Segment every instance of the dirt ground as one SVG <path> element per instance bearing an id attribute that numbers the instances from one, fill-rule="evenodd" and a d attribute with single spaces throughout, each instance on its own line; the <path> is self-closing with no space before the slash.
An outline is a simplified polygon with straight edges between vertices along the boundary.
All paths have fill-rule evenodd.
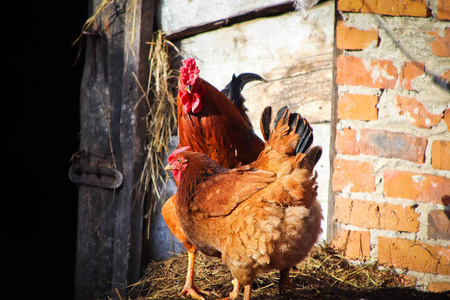
<path id="1" fill-rule="evenodd" d="M 290 275 L 292 285 L 284 296 L 280 295 L 279 275 L 277 271 L 259 275 L 252 285 L 252 299 L 345 299 L 448 299 L 448 293 L 434 293 L 421 291 L 413 286 L 405 276 L 387 268 L 380 269 L 377 264 L 368 262 L 357 265 L 351 263 L 328 246 L 316 246 L 308 258 L 291 270 Z M 165 261 L 151 263 L 142 279 L 136 284 L 130 288 L 129 299 L 134 300 L 187 299 L 179 294 L 185 282 L 187 269 L 187 253 L 181 253 Z M 232 289 L 232 277 L 226 266 L 218 259 L 199 254 L 196 261 L 195 270 L 195 283 L 201 289 L 212 292 L 211 296 L 205 296 L 206 300 L 226 297 Z M 242 299 L 242 294 L 237 299 Z"/>

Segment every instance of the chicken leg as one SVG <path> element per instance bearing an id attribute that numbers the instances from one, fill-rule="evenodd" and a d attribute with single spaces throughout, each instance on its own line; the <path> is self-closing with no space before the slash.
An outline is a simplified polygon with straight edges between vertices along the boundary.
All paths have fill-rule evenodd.
<path id="1" fill-rule="evenodd" d="M 289 275 L 290 268 L 288 268 L 286 269 L 280 270 L 280 293 L 281 295 L 285 295 L 286 293 L 286 289 L 291 287 L 291 283 Z"/>
<path id="2" fill-rule="evenodd" d="M 194 266 L 196 255 L 197 249 L 194 247 L 190 247 L 186 245 L 184 246 L 186 247 L 188 254 L 188 268 L 186 280 L 185 284 L 181 292 L 180 291 L 180 295 L 188 295 L 195 299 L 201 300 L 205 300 L 203 296 L 201 295 L 209 295 L 212 293 L 205 291 L 201 290 L 195 286 L 194 281 L 194 277 L 195 273 Z"/>
<path id="3" fill-rule="evenodd" d="M 244 300 L 250 300 L 251 298 L 251 286 L 253 285 L 249 284 L 251 285 L 245 285 L 244 288 Z"/>
<path id="4" fill-rule="evenodd" d="M 237 298 L 241 288 L 241 286 L 237 278 L 234 278 L 232 281 L 233 285 L 233 289 L 230 293 L 228 297 L 220 299 L 221 300 L 233 300 Z"/>
<path id="5" fill-rule="evenodd" d="M 183 245 L 186 249 L 188 253 L 188 268 L 187 275 L 184 287 L 180 293 L 180 295 L 188 295 L 195 299 L 200 300 L 204 300 L 204 297 L 201 295 L 210 295 L 210 293 L 199 289 L 195 286 L 194 281 L 194 273 L 195 275 L 194 267 L 197 249 L 193 244 L 191 244 L 181 227 L 176 214 L 176 210 L 174 204 L 176 194 L 167 200 L 162 209 L 161 213 L 167 225 L 172 233 Z"/>

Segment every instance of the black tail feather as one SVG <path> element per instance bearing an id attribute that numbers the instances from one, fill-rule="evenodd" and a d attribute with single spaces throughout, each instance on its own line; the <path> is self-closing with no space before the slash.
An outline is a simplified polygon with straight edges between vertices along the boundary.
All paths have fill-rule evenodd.
<path id="1" fill-rule="evenodd" d="M 297 145 L 295 153 L 306 153 L 313 141 L 313 131 L 311 127 L 308 122 L 304 119 L 302 117 L 301 121 L 302 121 L 299 127 L 296 132 L 300 137 L 299 143 Z"/>
<path id="2" fill-rule="evenodd" d="M 264 110 L 261 117 L 260 125 L 262 134 L 265 141 L 268 141 L 269 139 L 271 129 L 270 127 L 272 120 L 272 108 L 271 106 L 267 106 Z"/>
<path id="3" fill-rule="evenodd" d="M 313 146 L 315 147 L 310 148 L 306 154 L 307 157 L 312 161 L 313 161 L 314 165 L 315 166 L 321 157 L 322 153 L 322 147 L 318 146 Z"/>
<path id="4" fill-rule="evenodd" d="M 278 124 L 278 123 L 283 116 L 285 116 L 288 111 L 288 107 L 287 106 L 283 106 L 285 107 L 280 108 L 277 113 L 275 117 L 273 128 L 276 128 Z"/>
<path id="5" fill-rule="evenodd" d="M 277 113 L 274 120 L 272 128 L 271 127 L 272 115 L 272 108 L 269 106 L 265 108 L 261 117 L 261 131 L 266 142 L 270 139 L 271 128 L 275 129 L 280 121 L 284 124 L 289 125 L 291 131 L 294 131 L 300 138 L 295 148 L 295 153 L 307 153 L 312 145 L 314 139 L 313 134 L 313 130 L 309 123 L 298 113 L 291 113 L 287 106 L 280 108 Z M 314 153 L 318 155 L 317 161 L 319 159 L 322 151 L 320 148 L 320 152 L 316 149 L 316 153 Z"/>
<path id="6" fill-rule="evenodd" d="M 242 90 L 247 83 L 258 80 L 260 81 L 267 82 L 264 78 L 257 74 L 251 73 L 243 73 L 239 75 L 236 78 L 239 84 L 239 90 L 242 91 Z"/>
<path id="7" fill-rule="evenodd" d="M 268 82 L 264 78 L 257 74 L 251 73 L 242 73 L 236 77 L 233 73 L 232 79 L 221 92 L 225 94 L 225 96 L 229 98 L 235 105 L 235 106 L 239 108 L 243 105 L 243 99 L 241 96 L 241 92 L 245 85 L 249 82 L 259 80 L 259 81 Z"/>

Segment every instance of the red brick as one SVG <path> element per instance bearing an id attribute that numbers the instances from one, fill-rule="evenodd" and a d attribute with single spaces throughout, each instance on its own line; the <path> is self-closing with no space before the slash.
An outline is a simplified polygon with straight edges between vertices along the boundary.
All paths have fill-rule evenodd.
<path id="1" fill-rule="evenodd" d="M 362 0 L 338 0 L 337 5 L 337 9 L 342 11 L 359 12 L 362 6 L 364 1 Z"/>
<path id="2" fill-rule="evenodd" d="M 450 247 L 445 247 L 438 245 L 433 246 L 419 241 L 395 238 L 389 238 L 380 236 L 378 239 L 378 262 L 381 264 L 403 269 L 435 274 L 450 275 Z"/>
<path id="3" fill-rule="evenodd" d="M 341 159 L 336 159 L 334 163 L 334 170 L 332 182 L 333 184 L 333 189 L 336 191 L 342 191 L 345 187 L 349 186 L 351 192 L 375 192 L 375 182 L 374 167 L 371 163 L 367 162 L 354 161 Z"/>
<path id="4" fill-rule="evenodd" d="M 449 205 L 450 203 L 450 180 L 444 177 L 401 171 L 388 169 L 384 171 L 383 178 L 383 184 L 385 196 L 389 197 L 410 199 L 415 201 Z"/>
<path id="5" fill-rule="evenodd" d="M 384 1 L 376 0 L 338 0 L 338 10 L 354 12 L 368 13 L 372 13 L 395 16 L 405 16 L 426 17 L 430 16 L 431 13 L 427 6 L 426 0 L 382 0 Z"/>
<path id="6" fill-rule="evenodd" d="M 450 211 L 438 210 L 432 210 L 428 215 L 428 237 L 430 238 L 439 239 L 450 240 Z"/>
<path id="7" fill-rule="evenodd" d="M 447 126 L 447 130 L 450 131 L 450 108 L 444 111 L 444 118 L 443 116 L 444 122 L 445 122 Z"/>
<path id="8" fill-rule="evenodd" d="M 411 161 L 417 163 L 423 163 L 425 158 L 425 152 L 427 143 L 427 139 L 423 137 L 419 137 L 404 133 L 396 133 L 382 130 L 362 128 L 361 131 L 361 141 L 359 142 L 361 153 L 376 156 L 388 158 L 396 158 Z"/>
<path id="9" fill-rule="evenodd" d="M 336 83 L 342 85 L 363 86 L 375 88 L 388 89 L 393 89 L 397 83 L 398 71 L 391 60 L 373 60 L 366 63 L 363 59 L 351 56 L 339 56 L 337 59 L 337 72 Z"/>
<path id="10" fill-rule="evenodd" d="M 450 70 L 446 71 L 439 77 L 442 79 L 446 81 L 450 81 Z"/>
<path id="11" fill-rule="evenodd" d="M 368 229 L 377 229 L 398 231 L 407 232 L 418 232 L 419 228 L 419 224 L 418 217 L 421 215 L 416 213 L 414 207 L 394 204 L 382 203 L 371 201 L 353 199 L 340 197 L 338 196 L 335 203 L 335 213 L 334 217 L 336 222 L 352 225 Z"/>
<path id="12" fill-rule="evenodd" d="M 450 170 L 450 141 L 442 140 L 437 140 L 432 142 L 432 155 L 431 160 L 433 168 L 437 169 L 446 170 Z"/>
<path id="13" fill-rule="evenodd" d="M 361 259 L 365 257 L 370 257 L 370 233 L 367 231 L 352 231 L 341 229 L 339 229 L 331 244 L 332 247 L 336 249 L 348 258 L 353 259 Z"/>
<path id="14" fill-rule="evenodd" d="M 359 147 L 356 138 L 357 131 L 353 129 L 347 128 L 345 128 L 341 131 L 337 130 L 336 133 L 336 141 L 335 141 L 337 153 L 341 154 L 345 154 L 354 155 L 359 153 Z"/>
<path id="15" fill-rule="evenodd" d="M 435 40 L 428 44 L 431 48 L 434 55 L 442 57 L 450 57 L 450 28 L 446 28 L 444 31 L 444 36 L 442 37 L 440 36 L 440 32 L 438 28 L 436 31 L 430 31 L 429 30 L 428 35 L 435 37 L 436 37 Z"/>
<path id="16" fill-rule="evenodd" d="M 337 48 L 341 49 L 354 50 L 362 50 L 368 48 L 375 40 L 377 47 L 379 43 L 378 29 L 360 30 L 352 26 L 345 26 L 344 21 L 338 21 L 336 28 L 336 42 Z"/>
<path id="17" fill-rule="evenodd" d="M 379 97 L 375 95 L 370 95 L 354 94 L 344 93 L 339 99 L 338 104 L 337 113 L 339 119 L 344 119 L 363 120 L 367 121 L 372 120 L 378 120 L 378 111 L 377 106 L 379 99 Z"/>
<path id="18" fill-rule="evenodd" d="M 446 0 L 440 0 L 438 1 L 437 12 L 437 18 L 439 19 L 446 20 L 450 20 L 450 1 Z"/>
<path id="19" fill-rule="evenodd" d="M 416 98 L 412 97 L 396 96 L 397 107 L 398 106 L 400 110 L 399 114 L 410 118 L 410 121 L 412 125 L 423 128 L 430 128 L 439 124 L 443 117 L 443 114 L 434 114 L 428 111 L 422 102 L 418 101 Z"/>
<path id="20" fill-rule="evenodd" d="M 412 86 L 411 84 L 413 79 L 423 75 L 425 72 L 425 67 L 424 63 L 416 62 L 407 62 L 403 64 L 399 79 L 401 87 L 406 90 L 415 90 Z"/>
<path id="21" fill-rule="evenodd" d="M 430 292 L 437 293 L 443 292 L 450 291 L 450 282 L 430 282 L 428 289 Z"/>

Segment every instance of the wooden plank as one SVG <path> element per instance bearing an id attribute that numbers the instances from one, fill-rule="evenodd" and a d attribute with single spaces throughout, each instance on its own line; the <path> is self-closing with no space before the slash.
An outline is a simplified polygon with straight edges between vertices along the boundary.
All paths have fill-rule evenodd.
<path id="1" fill-rule="evenodd" d="M 342 54 L 343 50 L 337 48 L 336 43 L 334 43 L 333 59 L 334 65 L 332 77 L 333 86 L 332 89 L 332 100 L 330 130 L 330 139 L 329 160 L 333 165 L 337 155 L 336 147 L 334 146 L 336 142 L 337 125 L 338 121 L 337 114 L 337 107 L 339 95 L 338 94 L 338 86 L 336 83 L 336 74 L 337 70 L 335 65 L 338 57 Z M 329 176 L 328 207 L 327 216 L 334 216 L 335 208 L 335 197 L 336 193 L 333 189 L 332 181 L 334 170 L 334 168 L 330 167 Z M 327 240 L 330 244 L 335 237 L 338 227 L 337 229 L 338 224 L 335 222 L 333 217 L 326 219 L 327 236 Z M 340 12 L 337 8 L 337 3 L 336 1 L 334 12 L 335 16 L 333 24 L 333 27 L 336 28 L 337 22 L 342 20 L 342 16 Z"/>
<path id="2" fill-rule="evenodd" d="M 261 17 L 266 17 L 279 15 L 291 11 L 295 9 L 292 2 L 288 1 L 288 2 L 275 5 L 276 6 L 268 6 L 257 8 L 253 10 L 242 12 L 235 15 L 232 15 L 226 18 L 216 20 L 212 22 L 208 23 L 202 23 L 187 27 L 183 27 L 177 30 L 166 32 L 165 33 L 169 40 L 177 40 L 185 38 L 197 34 L 232 25 L 238 23 L 243 22 Z"/>
<path id="3" fill-rule="evenodd" d="M 127 285 L 139 279 L 143 215 L 142 199 L 137 197 L 135 187 L 139 179 L 144 158 L 145 118 L 147 112 L 144 100 L 140 105 L 136 105 L 142 94 L 135 79 L 146 83 L 149 69 L 145 67 L 148 56 L 149 47 L 145 42 L 151 39 L 153 19 L 153 0 L 135 1 L 121 0 L 113 3 L 98 15 L 87 39 L 85 60 L 80 97 L 80 148 L 90 155 L 90 159 L 82 162 L 95 165 L 97 163 L 120 171 L 123 175 L 123 183 L 119 188 L 114 190 L 79 184 L 78 214 L 75 287 L 75 299 L 117 299 L 116 288 L 123 297 Z M 99 0 L 91 0 L 90 6 L 92 15 L 103 1 Z"/>
<path id="4" fill-rule="evenodd" d="M 291 11 L 293 8 L 293 1 L 287 0 L 254 0 L 248 1 L 234 0 L 228 1 L 212 0 L 207 2 L 200 0 L 166 0 L 157 2 L 157 11 L 161 12 L 155 17 L 159 28 L 165 32 L 169 36 L 175 33 L 189 28 L 193 28 L 208 24 L 213 24 L 217 22 L 223 22 L 228 19 L 233 19 L 233 17 L 245 15 L 254 11 L 259 11 L 273 7 L 284 5 L 290 6 Z"/>
<path id="5" fill-rule="evenodd" d="M 178 40 L 186 38 L 196 34 L 202 33 L 224 27 L 262 17 L 268 17 L 278 15 L 295 10 L 301 10 L 308 9 L 321 1 L 329 1 L 327 0 L 256 0 L 243 2 L 238 0 L 224 2 L 224 1 L 215 0 L 211 1 L 206 5 L 200 0 L 179 1 L 175 0 L 171 0 L 158 3 L 161 14 L 158 15 L 158 25 L 164 32 L 169 40 Z M 186 17 L 188 11 L 190 17 Z"/>
<path id="6" fill-rule="evenodd" d="M 333 27 L 334 13 L 334 4 L 331 0 L 318 5 L 307 11 L 306 18 L 299 12 L 292 12 L 275 17 L 257 19 L 188 38 L 176 43 L 182 52 L 183 57 L 193 56 L 197 59 L 201 72 L 201 76 L 220 89 L 228 83 L 233 73 L 253 72 L 262 75 L 269 83 L 251 83 L 242 91 L 247 100 L 247 106 L 253 123 L 258 129 L 260 115 L 264 107 L 269 104 L 275 107 L 287 105 L 300 112 L 313 123 L 329 122 L 331 117 L 331 81 L 334 31 Z"/>
<path id="7" fill-rule="evenodd" d="M 247 100 L 246 105 L 248 109 L 248 114 L 254 125 L 256 130 L 259 130 L 259 121 L 262 110 L 266 106 L 271 105 L 275 111 L 286 105 L 291 109 L 299 113 L 311 123 L 320 123 L 329 122 L 331 118 L 331 85 L 332 54 L 324 54 L 307 63 L 304 59 L 305 69 L 301 69 L 294 73 L 289 73 L 285 76 L 272 80 L 267 83 L 259 83 L 248 87 L 243 93 Z M 312 67 L 310 70 L 308 66 Z"/>

